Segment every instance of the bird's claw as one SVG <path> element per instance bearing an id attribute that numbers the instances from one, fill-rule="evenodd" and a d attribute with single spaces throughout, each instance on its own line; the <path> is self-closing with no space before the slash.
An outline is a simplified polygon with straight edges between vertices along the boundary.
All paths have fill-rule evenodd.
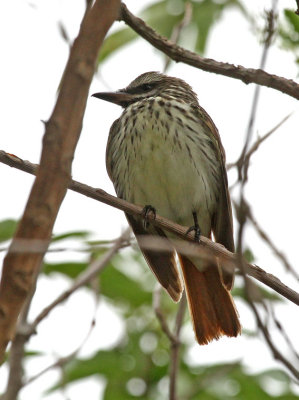
<path id="1" fill-rule="evenodd" d="M 186 230 L 186 235 L 190 234 L 189 233 L 194 231 L 194 241 L 198 243 L 200 242 L 200 237 L 201 233 L 200 228 L 199 226 L 196 212 L 193 212 L 194 225 L 188 228 L 187 232 Z"/>
<path id="2" fill-rule="evenodd" d="M 144 219 L 143 220 L 143 228 L 147 230 L 149 226 L 149 215 L 152 214 L 154 219 L 156 218 L 156 210 L 153 206 L 149 205 L 145 205 L 142 211 L 142 215 Z"/>
<path id="3" fill-rule="evenodd" d="M 189 227 L 185 234 L 187 236 L 189 233 L 194 231 L 194 241 L 198 243 L 200 242 L 200 237 L 201 233 L 200 229 L 198 225 L 194 225 L 190 227 Z"/>

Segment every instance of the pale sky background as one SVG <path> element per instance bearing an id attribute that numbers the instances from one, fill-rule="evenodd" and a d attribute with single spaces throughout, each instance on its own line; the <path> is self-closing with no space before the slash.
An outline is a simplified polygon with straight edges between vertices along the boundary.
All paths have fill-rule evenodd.
<path id="1" fill-rule="evenodd" d="M 49 119 L 56 97 L 56 92 L 68 55 L 68 47 L 59 34 L 57 22 L 62 21 L 72 39 L 76 36 L 84 7 L 84 1 L 61 0 L 41 1 L 22 1 L 0 2 L 0 28 L 2 55 L 0 83 L 1 123 L 0 148 L 35 163 L 39 162 L 44 127 L 41 121 Z M 298 145 L 299 112 L 296 100 L 272 89 L 262 88 L 253 139 L 266 133 L 292 111 L 292 116 L 260 149 L 252 158 L 246 194 L 255 217 L 277 245 L 287 256 L 293 267 L 297 267 L 298 188 L 298 172 L 299 168 Z M 173 64 L 167 73 L 187 80 L 198 94 L 200 104 L 208 111 L 218 128 L 226 151 L 228 162 L 234 162 L 241 152 L 248 121 L 254 86 L 221 76 L 204 72 L 182 64 Z M 56 356 L 67 355 L 79 345 L 88 331 L 95 305 L 88 291 L 83 289 L 56 310 L 39 327 L 37 336 L 31 339 L 28 349 L 47 350 L 51 356 L 36 358 L 26 362 L 28 374 L 33 375 L 50 364 Z M 73 179 L 98 187 L 115 194 L 105 169 L 105 148 L 110 125 L 121 114 L 121 108 L 89 97 L 82 132 L 73 163 Z M 91 230 L 95 238 L 115 238 L 126 225 L 125 219 L 120 211 L 69 191 L 58 214 L 54 232 L 60 233 L 72 230 Z M 236 11 L 226 12 L 211 34 L 208 43 L 206 57 L 254 68 L 258 67 L 262 50 L 245 19 Z M 163 69 L 164 61 L 160 54 L 142 39 L 117 53 L 103 64 L 90 89 L 90 94 L 109 88 L 114 90 L 125 86 L 138 75 L 146 71 Z M 194 363 L 210 363 L 243 359 L 249 371 L 255 372 L 274 367 L 283 368 L 274 361 L 263 339 L 243 337 L 234 340 L 222 339 L 202 348 L 194 344 L 190 356 Z M 0 163 L 0 174 L 2 189 L 0 204 L 0 220 L 21 217 L 33 180 L 29 175 Z M 122 321 L 102 299 L 100 306 L 96 312 L 98 324 L 80 353 L 82 357 L 90 355 L 99 345 L 103 348 L 115 343 L 122 336 Z M 258 265 L 277 276 L 298 292 L 298 285 L 258 237 L 251 227 L 246 230 L 245 244 L 253 250 Z M 32 307 L 32 317 L 69 285 L 68 279 L 41 277 Z M 270 52 L 266 68 L 268 72 L 296 80 L 298 70 L 294 64 L 293 55 L 273 47 Z M 277 315 L 298 350 L 298 310 L 294 304 L 286 301 L 276 307 Z M 94 377 L 70 386 L 65 392 L 73 400 L 80 400 L 88 391 L 90 400 L 99 399 L 99 378 Z M 58 377 L 58 371 L 51 371 L 21 392 L 20 400 L 37 399 Z M 244 329 L 254 329 L 255 322 L 246 305 L 237 298 L 236 302 Z M 254 11 L 258 24 L 262 26 L 261 14 L 272 2 L 256 0 L 245 3 Z M 83 256 L 76 252 L 53 255 L 47 260 L 82 260 Z M 127 0 L 126 5 L 135 14 L 150 1 Z M 4 390 L 7 372 L 4 366 L 0 371 L 0 393 Z M 61 400 L 65 398 L 60 391 L 44 397 L 47 400 Z M 275 331 L 273 336 L 286 356 L 288 350 Z M 269 382 L 268 389 L 279 395 L 281 387 Z M 184 338 L 192 338 L 191 323 L 183 332 Z M 282 2 L 284 7 L 295 9 L 295 0 Z M 229 179 L 232 184 L 236 176 L 235 172 L 229 172 Z M 114 29 L 119 27 L 121 23 L 115 23 Z M 2 251 L 0 255 L 1 264 L 4 255 Z"/>

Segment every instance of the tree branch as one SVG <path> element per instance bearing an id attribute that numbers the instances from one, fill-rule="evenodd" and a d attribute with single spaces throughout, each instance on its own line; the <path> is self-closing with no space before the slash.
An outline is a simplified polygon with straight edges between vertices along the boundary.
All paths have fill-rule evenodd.
<path id="1" fill-rule="evenodd" d="M 18 253 L 14 252 L 17 239 L 43 239 L 48 245 L 50 241 L 52 229 L 59 209 L 71 179 L 71 167 L 74 153 L 81 130 L 83 116 L 89 88 L 95 69 L 98 53 L 106 33 L 117 16 L 120 5 L 120 0 L 96 0 L 83 19 L 78 36 L 74 42 L 61 84 L 60 90 L 56 104 L 50 119 L 46 124 L 46 129 L 43 141 L 43 147 L 39 169 L 24 212 L 4 262 L 0 287 L 0 360 L 2 359 L 8 343 L 14 336 L 16 322 L 21 309 L 32 286 L 35 275 L 43 258 L 44 252 L 36 253 L 28 252 Z"/>
<path id="2" fill-rule="evenodd" d="M 229 77 L 240 80 L 246 84 L 254 83 L 275 89 L 299 100 L 299 86 L 295 81 L 266 72 L 260 69 L 244 68 L 243 66 L 220 62 L 210 59 L 202 57 L 195 53 L 185 49 L 173 43 L 166 38 L 158 34 L 141 19 L 135 16 L 129 11 L 124 3 L 122 3 L 119 19 L 123 21 L 142 37 L 156 48 L 168 56 L 173 60 L 177 62 L 181 62 L 208 72 L 212 72 Z"/>
<path id="3" fill-rule="evenodd" d="M 244 158 L 242 160 L 239 156 L 239 158 L 236 162 L 227 164 L 225 169 L 229 170 L 234 167 L 238 167 L 239 168 L 240 163 L 246 164 L 249 165 L 250 160 L 252 156 L 259 148 L 262 143 L 267 139 L 275 132 L 289 119 L 292 114 L 293 113 L 291 113 L 286 116 L 263 136 L 262 137 L 258 137 L 247 152 Z"/>
<path id="4" fill-rule="evenodd" d="M 179 23 L 175 25 L 171 34 L 170 41 L 176 44 L 177 44 L 180 38 L 182 31 L 185 27 L 189 25 L 192 19 L 192 13 L 193 11 L 191 2 L 187 1 L 186 3 L 185 1 L 185 11 L 182 19 Z M 170 65 L 171 60 L 167 55 L 166 58 L 165 64 L 163 69 L 163 73 L 166 73 Z"/>
<path id="5" fill-rule="evenodd" d="M 187 228 L 173 222 L 157 214 L 155 220 L 152 214 L 148 216 L 149 221 L 154 225 L 173 233 L 185 240 L 191 241 L 193 250 L 199 249 L 203 249 L 215 255 L 228 264 L 233 264 L 240 268 L 235 254 L 230 252 L 223 246 L 210 240 L 202 235 L 199 244 L 195 243 L 192 233 L 186 234 Z M 69 189 L 121 210 L 131 215 L 143 216 L 143 207 L 135 205 L 124 200 L 111 195 L 100 189 L 96 189 L 82 183 L 72 180 L 69 185 Z M 256 265 L 245 263 L 246 267 L 246 273 L 263 283 L 295 304 L 299 305 L 299 293 L 286 286 L 276 277 Z M 0 162 L 21 170 L 32 174 L 36 173 L 38 166 L 33 164 L 28 161 L 24 161 L 17 157 L 0 150 Z"/>
<path id="6" fill-rule="evenodd" d="M 298 384 L 299 376 L 299 372 L 297 368 L 286 358 L 279 348 L 272 339 L 271 335 L 268 328 L 263 322 L 253 300 L 251 299 L 248 282 L 248 278 L 244 275 L 245 290 L 246 296 L 249 304 L 256 318 L 257 324 L 263 335 L 271 351 L 274 358 L 282 363 L 285 367 L 289 369 L 296 378 Z"/>
<path id="7" fill-rule="evenodd" d="M 252 137 L 254 124 L 256 117 L 258 105 L 260 97 L 261 87 L 260 85 L 256 85 L 254 91 L 250 113 L 249 119 L 246 132 L 245 141 L 238 162 L 237 160 L 238 172 L 239 180 L 242 187 L 240 196 L 241 194 L 240 202 L 243 201 L 244 188 L 247 181 L 248 177 L 249 162 L 244 162 L 247 152 L 248 147 Z M 272 0 L 272 9 L 267 12 L 267 20 L 265 28 L 266 37 L 265 37 L 263 49 L 261 57 L 259 69 L 264 70 L 275 30 L 275 26 L 276 14 L 275 12 L 277 0 Z M 244 229 L 240 224 L 240 230 Z"/>
<path id="8" fill-rule="evenodd" d="M 186 298 L 185 293 L 183 293 L 178 309 L 175 322 L 174 332 L 172 333 L 167 323 L 166 317 L 161 308 L 161 287 L 160 284 L 154 292 L 153 299 L 153 304 L 155 313 L 160 323 L 161 328 L 168 338 L 171 346 L 170 351 L 169 376 L 169 400 L 177 400 L 176 391 L 176 385 L 178 373 L 179 365 L 179 351 L 181 343 L 180 340 L 180 335 L 181 329 L 183 322 L 184 313 L 186 308 Z"/>
<path id="9" fill-rule="evenodd" d="M 180 359 L 179 356 L 180 344 L 181 346 L 180 338 L 180 334 L 183 322 L 183 319 L 186 308 L 186 297 L 185 292 L 181 299 L 178 310 L 175 323 L 174 333 L 175 337 L 175 341 L 171 342 L 170 362 L 169 383 L 169 400 L 177 400 L 177 379 L 179 368 L 179 363 Z"/>
<path id="10" fill-rule="evenodd" d="M 278 249 L 268 234 L 263 229 L 253 215 L 251 209 L 248 209 L 248 213 L 247 217 L 254 227 L 262 239 L 265 241 L 276 256 L 284 265 L 287 271 L 291 273 L 298 282 L 299 280 L 299 276 L 297 272 L 292 266 L 287 259 L 287 258 L 283 253 L 282 251 Z"/>
<path id="11" fill-rule="evenodd" d="M 157 318 L 160 324 L 162 330 L 165 334 L 171 343 L 174 343 L 176 340 L 175 336 L 171 331 L 169 327 L 165 316 L 161 308 L 161 295 L 162 289 L 161 285 L 157 284 L 156 288 L 153 293 L 153 308 L 155 312 Z"/>
<path id="12" fill-rule="evenodd" d="M 60 370 L 63 370 L 64 366 L 66 365 L 74 359 L 85 344 L 89 338 L 95 326 L 96 321 L 95 319 L 95 315 L 94 315 L 91 322 L 90 327 L 86 335 L 81 343 L 70 353 L 66 356 L 61 357 L 55 361 L 55 362 L 50 365 L 29 378 L 25 381 L 23 383 L 22 387 L 26 386 L 30 384 L 36 380 L 49 371 L 56 368 L 60 368 Z"/>

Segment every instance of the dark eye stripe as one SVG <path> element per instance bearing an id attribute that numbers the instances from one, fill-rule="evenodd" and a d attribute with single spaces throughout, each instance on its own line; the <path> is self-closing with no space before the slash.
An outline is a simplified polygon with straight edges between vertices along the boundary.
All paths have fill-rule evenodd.
<path id="1" fill-rule="evenodd" d="M 146 83 L 139 86 L 144 90 L 149 90 L 153 89 L 154 85 L 152 84 Z"/>
<path id="2" fill-rule="evenodd" d="M 148 91 L 152 90 L 157 85 L 154 83 L 145 83 L 135 87 L 129 87 L 124 90 L 125 92 L 135 94 L 139 94 Z"/>

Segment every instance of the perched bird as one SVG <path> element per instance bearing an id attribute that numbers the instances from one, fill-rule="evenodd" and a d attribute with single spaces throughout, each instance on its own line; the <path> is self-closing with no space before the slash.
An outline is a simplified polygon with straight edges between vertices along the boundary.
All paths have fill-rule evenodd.
<path id="1" fill-rule="evenodd" d="M 123 107 L 124 111 L 111 127 L 106 152 L 106 164 L 108 173 L 114 185 L 118 197 L 142 206 L 148 205 L 145 210 L 156 210 L 158 214 L 180 224 L 195 230 L 195 238 L 199 238 L 200 233 L 210 238 L 213 232 L 215 240 L 223 245 L 230 251 L 234 251 L 232 215 L 225 165 L 225 155 L 218 131 L 209 115 L 199 105 L 196 94 L 185 81 L 156 72 L 148 72 L 139 76 L 125 88 L 115 92 L 93 93 L 94 97 L 114 103 Z M 205 344 L 223 335 L 234 337 L 240 333 L 241 328 L 238 316 L 230 291 L 233 284 L 234 276 L 221 268 L 217 263 L 217 259 L 201 259 L 178 254 L 191 317 L 198 344 Z M 183 291 L 183 285 L 176 261 L 174 245 L 170 243 L 170 250 L 156 250 L 144 248 L 140 242 L 141 250 L 152 272 L 174 301 L 179 301 Z M 141 218 L 125 215 L 138 240 L 143 235 L 159 235 L 168 241 L 169 236 L 162 229 L 152 226 L 147 228 Z"/>

